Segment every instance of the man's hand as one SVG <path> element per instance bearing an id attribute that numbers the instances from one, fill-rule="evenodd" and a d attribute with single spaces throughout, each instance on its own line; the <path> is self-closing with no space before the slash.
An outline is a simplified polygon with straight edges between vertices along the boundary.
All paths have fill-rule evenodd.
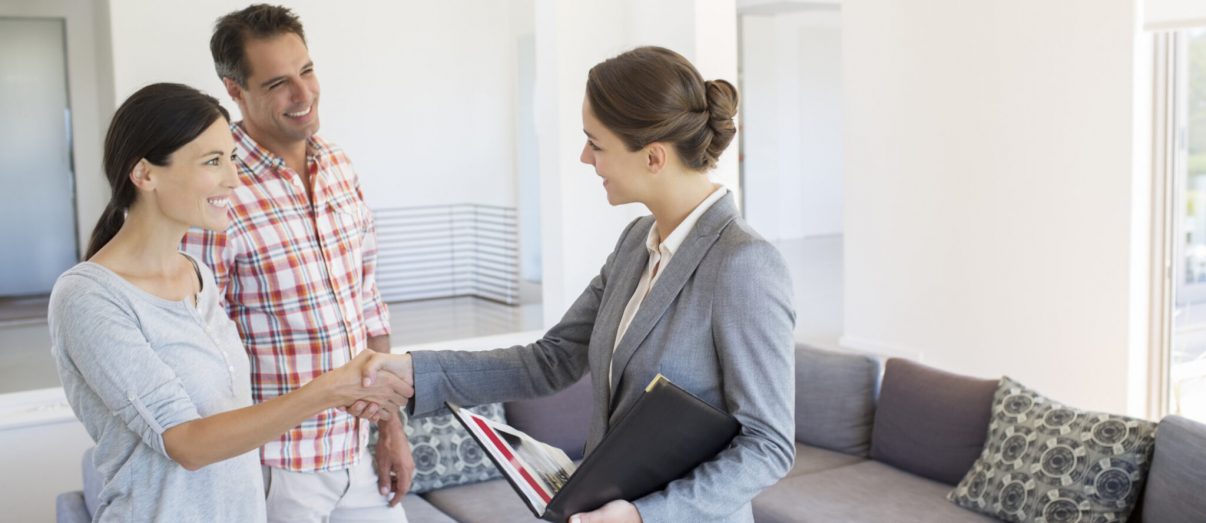
<path id="1" fill-rule="evenodd" d="M 393 494 L 389 500 L 389 507 L 397 506 L 409 490 L 415 466 L 410 446 L 404 432 L 400 416 L 394 416 L 378 423 L 379 435 L 376 450 L 375 467 L 378 477 L 379 489 L 383 497 Z"/>
<path id="2" fill-rule="evenodd" d="M 577 514 L 570 517 L 569 523 L 642 523 L 642 519 L 639 512 L 634 505 L 624 500 L 615 500 L 596 510 L 590 512 Z"/>

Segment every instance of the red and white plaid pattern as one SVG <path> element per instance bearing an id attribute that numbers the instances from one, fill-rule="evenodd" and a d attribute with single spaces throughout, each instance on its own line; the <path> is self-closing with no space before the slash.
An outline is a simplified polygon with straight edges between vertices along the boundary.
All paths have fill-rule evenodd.
<path id="1" fill-rule="evenodd" d="M 227 312 L 236 324 L 251 360 L 253 398 L 258 403 L 295 390 L 319 375 L 341 366 L 367 347 L 367 337 L 389 334 L 388 311 L 375 283 L 376 245 L 372 213 L 365 203 L 352 164 L 340 148 L 316 136 L 307 142 L 307 166 L 313 189 L 312 206 L 300 176 L 285 165 L 284 160 L 259 146 L 237 125 L 232 125 L 241 184 L 231 197 L 231 225 L 225 233 L 190 229 L 182 248 L 210 265 L 226 301 Z M 368 425 L 335 409 L 324 411 L 261 448 L 263 464 L 296 471 L 340 470 L 355 465 L 368 438 Z"/>

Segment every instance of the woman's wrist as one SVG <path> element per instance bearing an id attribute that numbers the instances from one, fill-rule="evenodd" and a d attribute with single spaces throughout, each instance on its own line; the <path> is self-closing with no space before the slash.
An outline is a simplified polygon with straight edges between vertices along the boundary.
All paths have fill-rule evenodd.
<path id="1" fill-rule="evenodd" d="M 302 387 L 298 391 L 304 395 L 308 404 L 313 405 L 318 411 L 345 406 L 352 401 L 344 397 L 347 389 L 340 381 L 340 368 L 318 376 Z"/>

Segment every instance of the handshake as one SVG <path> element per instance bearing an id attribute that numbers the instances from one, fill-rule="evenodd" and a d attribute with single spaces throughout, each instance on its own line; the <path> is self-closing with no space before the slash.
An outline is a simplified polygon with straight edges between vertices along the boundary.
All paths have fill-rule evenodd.
<path id="1" fill-rule="evenodd" d="M 321 391 L 327 407 L 336 407 L 354 416 L 375 422 L 389 419 L 414 396 L 414 377 L 410 354 L 394 355 L 365 350 L 344 365 L 315 379 L 311 383 Z"/>

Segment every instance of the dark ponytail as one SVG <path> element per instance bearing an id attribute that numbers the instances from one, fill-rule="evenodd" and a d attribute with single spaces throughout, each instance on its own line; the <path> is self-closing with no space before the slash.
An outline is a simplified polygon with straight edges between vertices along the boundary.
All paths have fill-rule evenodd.
<path id="1" fill-rule="evenodd" d="M 195 139 L 220 118 L 229 120 L 229 114 L 216 99 L 188 86 L 171 83 L 159 83 L 144 87 L 129 97 L 114 114 L 104 142 L 104 170 L 111 189 L 111 197 L 91 236 L 85 259 L 91 258 L 114 237 L 124 224 L 126 213 L 137 197 L 137 190 L 130 178 L 130 174 L 139 161 L 144 159 L 156 166 L 167 166 L 174 152 Z"/>

